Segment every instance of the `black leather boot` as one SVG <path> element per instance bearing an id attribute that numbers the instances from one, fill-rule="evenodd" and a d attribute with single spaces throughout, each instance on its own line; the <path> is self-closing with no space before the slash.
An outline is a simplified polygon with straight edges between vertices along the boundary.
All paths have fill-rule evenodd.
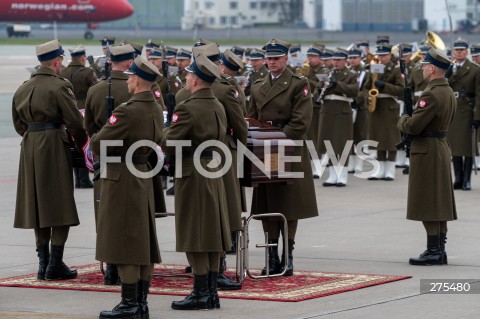
<path id="1" fill-rule="evenodd" d="M 122 299 L 120 303 L 114 307 L 110 312 L 105 310 L 100 313 L 99 319 L 118 318 L 139 319 L 143 318 L 141 317 L 140 308 L 137 299 L 137 283 L 133 284 L 128 284 L 122 283 L 121 292 Z"/>
<path id="2" fill-rule="evenodd" d="M 184 300 L 172 302 L 171 308 L 177 310 L 200 310 L 211 309 L 211 300 L 208 285 L 208 274 L 206 275 L 194 275 L 194 286 L 193 290 Z"/>
<path id="3" fill-rule="evenodd" d="M 446 233 L 440 233 L 439 244 L 442 255 L 443 264 L 447 265 L 448 263 L 447 252 L 446 254 L 445 247 L 446 242 L 447 236 L 446 238 Z"/>
<path id="4" fill-rule="evenodd" d="M 75 188 L 80 188 L 80 184 L 79 169 L 77 168 L 73 168 L 74 178 Z"/>
<path id="5" fill-rule="evenodd" d="M 232 280 L 232 279 L 225 275 L 226 267 L 226 258 L 227 257 L 223 256 L 220 259 L 220 264 L 219 271 L 217 279 L 217 285 L 219 289 L 224 290 L 238 290 L 242 287 L 241 283 L 236 282 Z"/>
<path id="6" fill-rule="evenodd" d="M 118 285 L 120 284 L 120 280 L 117 267 L 115 264 L 107 263 L 107 267 L 105 272 L 104 283 L 106 285 Z"/>
<path id="7" fill-rule="evenodd" d="M 231 234 L 232 245 L 230 250 L 225 253 L 230 254 L 232 254 L 230 255 L 236 254 L 237 250 L 237 233 L 236 231 L 232 231 Z"/>
<path id="8" fill-rule="evenodd" d="M 463 158 L 458 156 L 453 156 L 452 159 L 453 166 L 454 170 L 455 180 L 453 186 L 454 189 L 462 189 L 463 183 L 463 175 L 464 177 L 463 170 Z"/>
<path id="9" fill-rule="evenodd" d="M 49 245 L 41 245 L 36 247 L 38 248 L 36 249 L 38 258 L 39 258 L 39 267 L 37 275 L 37 279 L 41 280 L 45 280 L 45 276 L 47 265 L 48 267 L 49 259 Z"/>
<path id="10" fill-rule="evenodd" d="M 284 275 L 285 276 L 292 276 L 293 274 L 293 254 L 294 244 L 295 244 L 294 240 L 288 240 L 288 254 L 287 269 Z M 282 271 L 284 266 L 285 268 L 285 256 L 282 255 Z"/>
<path id="11" fill-rule="evenodd" d="M 142 280 L 141 279 L 138 283 L 137 298 L 138 304 L 140 309 L 141 319 L 149 319 L 149 311 L 147 299 L 148 294 L 150 285 L 150 281 Z"/>
<path id="12" fill-rule="evenodd" d="M 440 248 L 440 235 L 433 236 L 427 236 L 427 249 L 419 257 L 415 258 L 410 258 L 408 262 L 412 265 L 443 265 L 444 263 L 443 259 L 443 255 Z"/>
<path id="13" fill-rule="evenodd" d="M 269 275 L 278 274 L 281 272 L 281 268 L 280 259 L 278 253 L 278 239 L 274 239 L 276 240 L 268 240 L 269 245 L 270 244 L 277 244 L 277 246 L 273 247 L 269 247 L 269 261 L 268 259 L 269 265 Z M 264 267 L 261 272 L 261 275 L 266 275 L 266 267 Z"/>
<path id="14" fill-rule="evenodd" d="M 471 175 L 473 162 L 473 158 L 471 157 L 465 157 L 464 161 L 463 172 L 463 180 L 462 189 L 465 190 L 471 190 Z"/>
<path id="15" fill-rule="evenodd" d="M 77 277 L 77 271 L 69 269 L 70 268 L 63 263 L 63 258 L 64 246 L 51 245 L 51 253 L 48 265 L 46 270 L 45 277 L 46 280 L 56 280 L 69 279 L 73 279 Z"/>
<path id="16" fill-rule="evenodd" d="M 89 170 L 86 168 L 78 168 L 79 187 L 80 188 L 93 188 L 93 184 L 89 176 Z"/>
<path id="17" fill-rule="evenodd" d="M 208 279 L 208 283 L 210 296 L 211 302 L 211 308 L 214 309 L 219 309 L 220 307 L 220 303 L 217 288 L 217 282 L 218 273 L 216 272 L 209 272 Z"/>

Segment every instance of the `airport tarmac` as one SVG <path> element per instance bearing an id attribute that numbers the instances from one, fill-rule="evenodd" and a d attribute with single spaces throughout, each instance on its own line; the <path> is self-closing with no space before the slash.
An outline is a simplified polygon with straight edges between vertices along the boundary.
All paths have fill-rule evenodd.
<path id="1" fill-rule="evenodd" d="M 221 310 L 184 312 L 171 310 L 170 303 L 180 297 L 149 295 L 150 318 L 276 318 L 327 318 L 331 319 L 382 318 L 396 319 L 437 318 L 480 318 L 479 290 L 480 278 L 480 212 L 480 176 L 472 175 L 472 191 L 455 191 L 459 220 L 449 223 L 447 248 L 450 265 L 425 267 L 408 265 L 408 258 L 419 254 L 425 249 L 426 235 L 421 223 L 405 220 L 406 199 L 408 176 L 401 175 L 401 169 L 397 169 L 395 181 L 368 181 L 350 176 L 348 186 L 343 188 L 320 186 L 325 178 L 314 180 L 320 216 L 299 222 L 294 255 L 294 269 L 335 272 L 413 276 L 413 278 L 301 302 L 279 302 L 221 299 Z M 19 155 L 21 138 L 16 134 L 11 124 L 11 99 L 18 85 L 29 77 L 26 67 L 35 65 L 34 48 L 9 46 L 0 48 L 0 186 L 0 278 L 35 273 L 39 262 L 36 256 L 33 230 L 14 229 L 13 224 Z M 37 319 L 58 318 L 94 319 L 102 309 L 110 309 L 120 301 L 120 294 L 113 293 L 0 287 L 0 319 L 25 318 Z M 71 228 L 65 251 L 65 262 L 70 266 L 81 265 L 95 262 L 95 235 L 92 190 L 77 189 L 75 195 L 81 225 Z M 185 254 L 175 252 L 174 217 L 157 220 L 157 232 L 163 263 L 186 264 Z M 421 294 L 420 279 L 443 280 L 468 280 L 475 289 L 477 294 Z M 260 225 L 254 224 L 250 234 L 252 243 L 260 243 L 264 240 Z M 260 268 L 263 258 L 262 251 L 251 248 L 251 258 L 253 265 Z M 168 211 L 173 211 L 173 197 L 166 196 Z M 234 258 L 228 255 L 228 265 L 234 265 Z M 247 189 L 247 197 L 251 198 L 251 189 Z"/>

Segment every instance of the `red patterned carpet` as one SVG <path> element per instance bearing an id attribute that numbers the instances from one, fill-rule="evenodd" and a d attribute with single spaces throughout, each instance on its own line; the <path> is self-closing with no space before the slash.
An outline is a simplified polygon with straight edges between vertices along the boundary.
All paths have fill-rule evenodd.
<path id="1" fill-rule="evenodd" d="M 295 270 L 294 276 L 253 280 L 247 277 L 241 290 L 233 291 L 219 291 L 220 297 L 227 298 L 272 301 L 294 302 L 331 295 L 409 278 L 409 276 L 378 275 L 317 272 Z M 0 279 L 0 286 L 48 289 L 55 289 L 114 292 L 120 292 L 120 286 L 103 286 L 103 278 L 98 263 L 76 267 L 80 276 L 73 280 L 57 281 L 38 281 L 35 274 Z M 187 296 L 193 287 L 193 278 L 188 276 L 159 276 L 155 275 L 150 290 L 150 294 Z M 160 264 L 155 266 L 155 274 L 168 275 L 182 273 L 185 266 L 177 265 Z M 232 277 L 233 273 L 226 273 Z"/>

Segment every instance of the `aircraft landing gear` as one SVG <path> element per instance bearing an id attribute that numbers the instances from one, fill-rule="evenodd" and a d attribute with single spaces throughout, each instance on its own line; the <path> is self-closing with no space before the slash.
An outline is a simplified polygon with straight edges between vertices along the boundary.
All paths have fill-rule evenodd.
<path id="1" fill-rule="evenodd" d="M 93 36 L 93 32 L 89 31 L 86 31 L 84 35 L 84 37 L 86 40 L 90 40 L 93 39 L 94 35 Z"/>

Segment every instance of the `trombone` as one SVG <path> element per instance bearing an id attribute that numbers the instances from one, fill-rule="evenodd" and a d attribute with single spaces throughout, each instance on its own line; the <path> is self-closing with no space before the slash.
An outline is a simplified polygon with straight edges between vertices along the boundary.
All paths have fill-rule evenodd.
<path id="1" fill-rule="evenodd" d="M 284 215 L 279 213 L 267 213 L 263 214 L 250 215 L 248 218 L 242 217 L 243 226 L 243 230 L 237 233 L 236 269 L 236 276 L 237 282 L 243 283 L 247 276 L 253 279 L 255 279 L 284 276 L 286 270 L 286 266 L 280 274 L 269 274 L 269 248 L 272 247 L 278 246 L 278 244 L 272 244 L 268 243 L 268 233 L 264 232 L 265 238 L 265 242 L 261 244 L 256 244 L 255 247 L 265 249 L 265 261 L 266 275 L 254 275 L 249 268 L 249 226 L 252 219 L 260 220 L 260 219 L 272 217 L 278 217 L 282 219 L 283 223 L 283 256 L 287 257 L 288 251 L 288 240 L 287 236 L 288 232 L 288 226 L 287 221 Z"/>

